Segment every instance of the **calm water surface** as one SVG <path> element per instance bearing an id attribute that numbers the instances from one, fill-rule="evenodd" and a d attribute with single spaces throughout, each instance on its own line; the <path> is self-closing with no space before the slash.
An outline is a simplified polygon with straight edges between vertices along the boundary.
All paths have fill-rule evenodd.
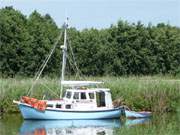
<path id="1" fill-rule="evenodd" d="M 28 120 L 23 120 L 20 114 L 13 114 L 7 115 L 0 119 L 0 135 L 55 135 L 106 135 L 127 134 L 163 134 L 161 135 L 168 134 L 180 134 L 179 116 L 179 112 L 175 114 L 169 114 L 153 117 L 150 119 L 141 119 L 129 120 L 125 119 L 119 120 L 120 119 L 104 120 L 54 120 L 46 121 L 40 120 L 42 121 Z"/>

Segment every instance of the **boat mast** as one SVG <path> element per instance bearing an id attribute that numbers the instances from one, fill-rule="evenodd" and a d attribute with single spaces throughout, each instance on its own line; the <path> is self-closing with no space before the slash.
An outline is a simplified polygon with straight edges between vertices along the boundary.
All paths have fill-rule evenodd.
<path id="1" fill-rule="evenodd" d="M 68 17 L 65 22 L 63 28 L 64 26 L 64 42 L 63 46 L 61 46 L 63 53 L 63 58 L 62 67 L 61 76 L 61 80 L 60 84 L 61 84 L 60 94 L 60 98 L 62 98 L 63 86 L 61 82 L 64 81 L 64 77 L 66 64 L 67 54 L 67 33 L 68 21 Z"/>

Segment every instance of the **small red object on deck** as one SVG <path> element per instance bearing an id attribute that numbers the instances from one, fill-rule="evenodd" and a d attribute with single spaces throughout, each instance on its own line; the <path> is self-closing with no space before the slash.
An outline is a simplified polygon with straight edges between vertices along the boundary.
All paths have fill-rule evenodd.
<path id="1" fill-rule="evenodd" d="M 40 100 L 34 98 L 26 97 L 28 96 L 23 96 L 21 100 L 21 102 L 31 105 L 32 107 L 38 110 L 43 111 L 46 109 L 46 101 Z"/>

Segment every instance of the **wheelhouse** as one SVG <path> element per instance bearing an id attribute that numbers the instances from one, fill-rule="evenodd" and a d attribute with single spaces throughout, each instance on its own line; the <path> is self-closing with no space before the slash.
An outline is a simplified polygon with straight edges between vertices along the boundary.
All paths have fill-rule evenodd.
<path id="1" fill-rule="evenodd" d="M 112 103 L 111 94 L 109 89 L 101 88 L 94 88 L 92 89 L 67 89 L 64 93 L 62 100 L 63 101 L 48 101 L 47 106 L 50 110 L 52 108 L 61 109 L 78 109 L 83 110 L 100 109 L 107 109 L 113 108 Z"/>
<path id="2" fill-rule="evenodd" d="M 88 108 L 90 107 L 91 109 L 94 108 L 98 108 L 103 107 L 108 108 L 112 108 L 112 103 L 111 94 L 109 89 L 99 88 L 94 88 L 92 89 L 67 89 L 64 95 L 63 100 L 70 103 L 74 104 L 79 107 Z"/>

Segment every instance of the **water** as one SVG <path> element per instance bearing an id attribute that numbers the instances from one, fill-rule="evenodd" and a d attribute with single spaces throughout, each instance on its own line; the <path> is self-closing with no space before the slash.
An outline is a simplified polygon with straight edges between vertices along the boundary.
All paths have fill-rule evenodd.
<path id="1" fill-rule="evenodd" d="M 152 117 L 151 119 L 141 119 L 129 120 L 125 119 L 119 120 L 120 119 L 102 120 L 51 120 L 47 121 L 25 120 L 25 122 L 19 114 L 10 114 L 12 115 L 7 115 L 0 119 L 0 135 L 19 135 L 17 134 L 24 135 L 106 135 L 127 134 L 163 134 L 161 135 L 168 134 L 172 134 L 172 135 L 180 133 L 179 126 L 179 114 L 171 114 Z"/>

